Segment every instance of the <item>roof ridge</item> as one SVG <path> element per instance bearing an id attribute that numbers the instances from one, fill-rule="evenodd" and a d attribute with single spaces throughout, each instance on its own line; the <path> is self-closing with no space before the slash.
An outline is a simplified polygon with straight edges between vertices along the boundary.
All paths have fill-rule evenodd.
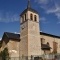
<path id="1" fill-rule="evenodd" d="M 7 34 L 6 33 L 8 32 L 5 32 L 6 36 L 9 38 Z"/>
<path id="2" fill-rule="evenodd" d="M 39 32 L 42 34 L 48 35 L 56 37 L 59 37 L 60 39 L 60 36 L 49 33 L 43 32 Z"/>
<path id="3" fill-rule="evenodd" d="M 4 32 L 7 33 L 13 34 L 17 34 L 19 33 L 8 32 Z"/>
<path id="4" fill-rule="evenodd" d="M 12 33 L 8 32 L 4 32 L 4 36 L 5 34 L 7 38 L 12 39 L 19 39 L 20 38 L 20 34 Z"/>

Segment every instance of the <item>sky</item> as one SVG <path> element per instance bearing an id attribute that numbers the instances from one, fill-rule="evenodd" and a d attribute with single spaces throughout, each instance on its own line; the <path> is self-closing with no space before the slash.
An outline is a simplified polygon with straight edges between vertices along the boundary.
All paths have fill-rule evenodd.
<path id="1" fill-rule="evenodd" d="M 39 23 L 40 27 L 40 31 L 41 31 L 46 33 L 55 35 L 60 36 L 60 0 L 30 0 L 31 6 L 31 8 L 36 9 L 34 10 L 38 11 L 40 18 L 40 22 Z M 0 40 L 2 37 L 4 32 L 11 32 L 16 33 L 14 32 L 20 33 L 20 15 L 23 10 L 27 7 L 27 4 L 28 0 L 0 0 Z"/>

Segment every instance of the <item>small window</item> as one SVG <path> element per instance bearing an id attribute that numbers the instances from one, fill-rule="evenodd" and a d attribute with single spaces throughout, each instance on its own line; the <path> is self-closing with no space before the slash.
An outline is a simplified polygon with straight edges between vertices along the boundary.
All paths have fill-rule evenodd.
<path id="1" fill-rule="evenodd" d="M 41 44 L 44 44 L 45 43 L 45 39 L 43 38 L 41 38 Z"/>
<path id="2" fill-rule="evenodd" d="M 50 46 L 49 42 L 47 42 L 47 45 Z"/>
<path id="3" fill-rule="evenodd" d="M 24 16 L 22 16 L 22 24 L 24 21 Z"/>
<path id="4" fill-rule="evenodd" d="M 30 19 L 33 20 L 33 14 L 30 14 Z"/>
<path id="5" fill-rule="evenodd" d="M 26 13 L 25 15 L 25 21 L 26 19 Z"/>
<path id="6" fill-rule="evenodd" d="M 38 16 L 34 15 L 34 21 L 37 21 L 37 17 Z"/>

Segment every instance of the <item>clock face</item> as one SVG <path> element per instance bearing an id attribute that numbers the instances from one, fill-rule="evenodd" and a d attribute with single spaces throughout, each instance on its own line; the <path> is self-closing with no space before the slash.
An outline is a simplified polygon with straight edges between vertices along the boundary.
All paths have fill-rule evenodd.
<path id="1" fill-rule="evenodd" d="M 24 30 L 25 26 L 23 25 L 21 25 L 21 30 Z"/>
<path id="2" fill-rule="evenodd" d="M 23 25 L 22 28 L 22 30 L 26 27 Z"/>

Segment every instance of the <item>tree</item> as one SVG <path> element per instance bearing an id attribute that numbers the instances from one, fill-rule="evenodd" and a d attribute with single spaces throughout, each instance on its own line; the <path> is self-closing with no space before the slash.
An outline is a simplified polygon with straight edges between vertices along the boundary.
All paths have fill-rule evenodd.
<path id="1" fill-rule="evenodd" d="M 9 57 L 8 48 L 6 48 L 2 51 L 1 51 L 0 55 L 2 59 L 3 60 L 7 60 L 8 59 L 9 60 Z"/>
<path id="2" fill-rule="evenodd" d="M 2 45 L 2 41 L 0 41 L 0 49 Z"/>

